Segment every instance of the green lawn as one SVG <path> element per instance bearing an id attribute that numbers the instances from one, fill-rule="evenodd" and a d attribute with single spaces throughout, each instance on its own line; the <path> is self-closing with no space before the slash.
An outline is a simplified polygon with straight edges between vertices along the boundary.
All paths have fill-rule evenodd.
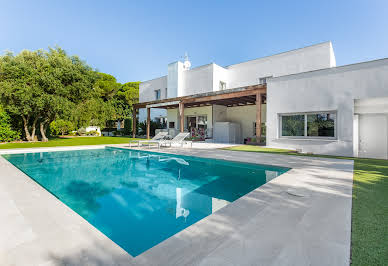
<path id="1" fill-rule="evenodd" d="M 274 153 L 279 154 L 305 156 L 324 157 L 328 158 L 349 159 L 354 160 L 354 174 L 353 193 L 352 216 L 352 237 L 351 241 L 352 249 L 352 265 L 362 266 L 367 265 L 387 265 L 388 259 L 388 160 L 366 159 L 329 156 L 299 154 L 289 150 L 273 149 L 256 146 L 252 146 L 245 145 L 225 149 L 229 150 L 255 152 Z"/>
<path id="2" fill-rule="evenodd" d="M 91 145 L 114 144 L 118 144 L 127 143 L 134 138 L 124 137 L 75 137 L 73 138 L 50 138 L 48 142 L 42 142 L 20 143 L 14 143 L 0 144 L 0 149 L 28 148 L 46 147 L 65 146 Z"/>

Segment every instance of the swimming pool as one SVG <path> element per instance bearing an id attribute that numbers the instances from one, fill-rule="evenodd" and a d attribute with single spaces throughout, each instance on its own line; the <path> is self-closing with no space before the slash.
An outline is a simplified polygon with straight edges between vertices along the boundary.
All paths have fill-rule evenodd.
<path id="1" fill-rule="evenodd" d="M 33 179 L 133 256 L 136 256 L 166 239 L 218 210 L 288 170 L 287 168 L 242 163 L 185 156 L 138 151 L 114 148 L 105 149 L 2 155 L 9 161 Z"/>

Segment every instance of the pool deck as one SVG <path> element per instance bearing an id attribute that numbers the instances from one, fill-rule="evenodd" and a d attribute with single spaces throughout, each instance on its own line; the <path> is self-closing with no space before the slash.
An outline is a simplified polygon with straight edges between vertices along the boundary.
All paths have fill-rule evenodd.
<path id="1" fill-rule="evenodd" d="M 221 145 L 211 144 L 198 144 L 192 149 L 185 148 L 149 149 L 153 151 L 245 162 L 288 167 L 292 169 L 230 204 L 134 258 L 127 253 L 77 214 L 7 161 L 0 156 L 0 265 L 350 265 L 351 206 L 352 202 L 353 161 L 332 159 L 220 150 Z M 7 150 L 0 150 L 0 153 L 8 153 L 36 152 L 98 148 L 106 145 L 88 146 Z M 128 149 L 128 145 L 121 145 L 111 145 Z"/>

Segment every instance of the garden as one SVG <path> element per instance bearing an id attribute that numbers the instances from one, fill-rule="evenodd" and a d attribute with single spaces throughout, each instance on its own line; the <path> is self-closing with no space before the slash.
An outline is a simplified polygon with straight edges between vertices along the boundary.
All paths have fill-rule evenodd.
<path id="1" fill-rule="evenodd" d="M 102 131 L 107 131 L 109 136 L 127 136 L 132 135 L 132 105 L 138 102 L 139 94 L 139 82 L 129 82 L 122 84 L 118 82 L 115 77 L 109 74 L 98 72 L 76 56 L 70 56 L 60 47 L 34 51 L 24 50 L 16 55 L 10 52 L 0 56 L 0 143 L 21 142 L 25 145 L 43 145 L 34 143 L 42 143 L 49 142 L 53 144 L 59 141 L 70 144 L 70 138 L 80 138 L 77 142 L 83 143 L 85 138 L 100 136 Z M 112 138 L 101 137 L 105 140 L 97 140 L 93 137 L 95 143 L 105 142 L 112 143 Z M 1 144 L 1 148 L 7 147 L 12 144 Z M 120 123 L 121 128 L 111 127 Z M 127 141 L 128 138 L 123 138 L 119 141 Z"/>

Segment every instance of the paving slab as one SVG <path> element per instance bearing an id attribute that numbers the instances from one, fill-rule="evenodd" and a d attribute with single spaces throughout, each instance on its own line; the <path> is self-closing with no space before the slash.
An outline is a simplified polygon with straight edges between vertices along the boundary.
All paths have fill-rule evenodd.
<path id="1" fill-rule="evenodd" d="M 287 167 L 292 169 L 157 245 L 136 257 L 130 255 L 51 194 L 3 158 L 0 157 L 0 232 L 0 265 L 349 265 L 353 168 L 353 161 L 311 157 L 303 157 L 260 153 L 219 150 L 222 145 L 196 144 L 193 149 L 186 148 L 148 149 L 156 152 L 185 155 Z M 18 153 L 100 148 L 106 145 L 15 150 Z M 130 148 L 121 144 L 113 147 Z M 0 153 L 14 153 L 3 149 Z"/>

